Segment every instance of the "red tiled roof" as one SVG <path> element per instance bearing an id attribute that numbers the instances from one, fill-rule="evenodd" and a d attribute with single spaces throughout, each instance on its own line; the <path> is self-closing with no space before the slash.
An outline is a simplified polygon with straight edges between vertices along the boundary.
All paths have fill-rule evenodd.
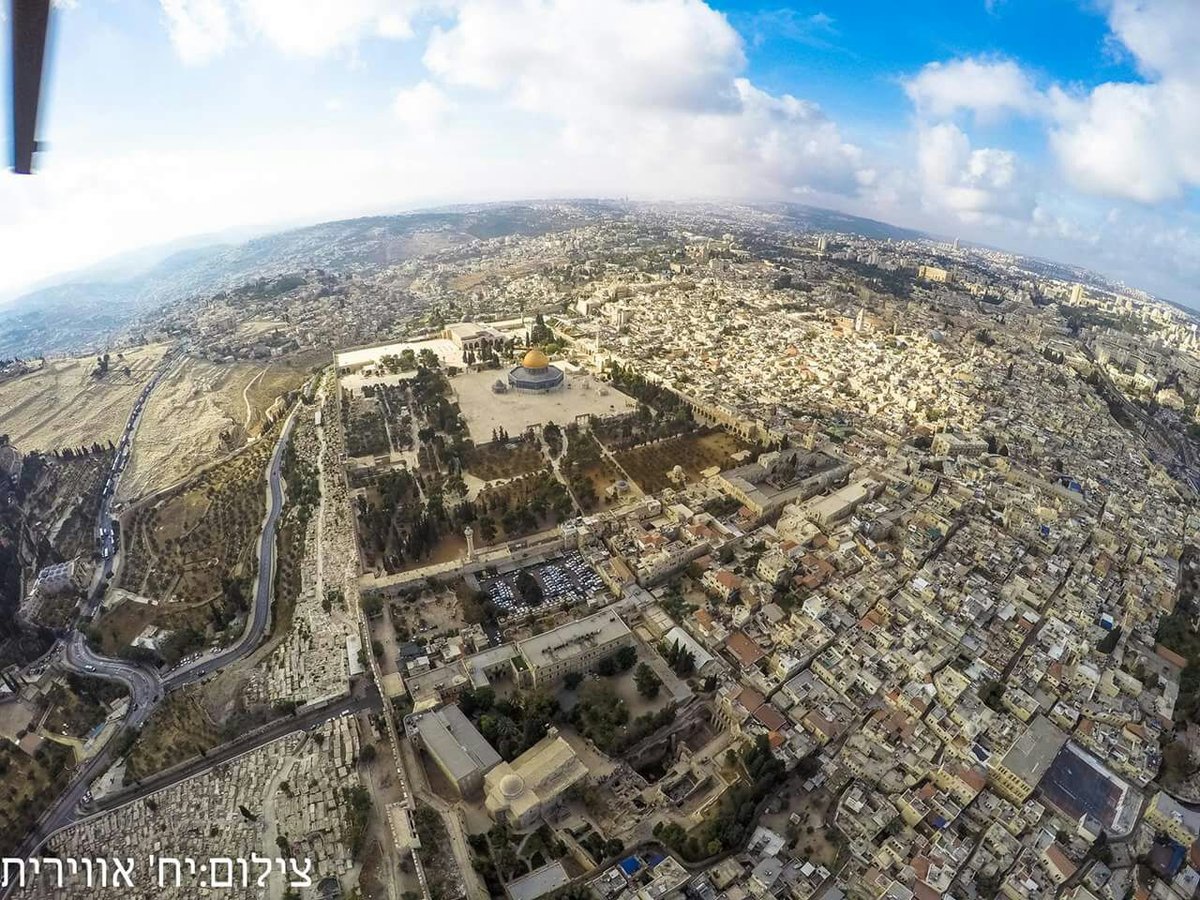
<path id="1" fill-rule="evenodd" d="M 770 704 L 764 703 L 757 710 L 754 714 L 754 718 L 771 731 L 778 732 L 786 727 L 787 721 L 781 713 Z"/>
<path id="2" fill-rule="evenodd" d="M 742 583 L 742 579 L 734 573 L 730 571 L 722 569 L 716 573 L 714 577 L 716 581 L 724 587 L 732 591 L 740 589 Z"/>
<path id="3" fill-rule="evenodd" d="M 765 697 L 759 692 L 753 688 L 744 686 L 736 696 L 734 700 L 750 713 L 753 713 L 761 707 L 765 701 Z"/>
<path id="4" fill-rule="evenodd" d="M 1187 661 L 1184 657 L 1168 648 L 1162 644 L 1155 645 L 1155 652 L 1158 656 L 1177 668 L 1183 669 L 1187 667 Z"/>
<path id="5" fill-rule="evenodd" d="M 757 663 L 766 655 L 764 650 L 752 640 L 739 630 L 732 633 L 726 640 L 726 646 L 743 667 L 749 667 Z"/>
<path id="6" fill-rule="evenodd" d="M 1044 852 L 1046 857 L 1050 864 L 1056 868 L 1066 879 L 1073 875 L 1077 867 L 1065 854 L 1057 843 L 1053 843 L 1048 846 Z"/>

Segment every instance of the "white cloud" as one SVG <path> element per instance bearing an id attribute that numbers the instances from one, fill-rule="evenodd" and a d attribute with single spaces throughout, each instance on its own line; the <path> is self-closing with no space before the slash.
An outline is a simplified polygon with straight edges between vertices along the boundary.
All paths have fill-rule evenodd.
<path id="1" fill-rule="evenodd" d="M 1058 122 L 1051 134 L 1051 144 L 1061 167 L 1074 187 L 1089 193 L 1129 199 L 1148 204 L 1180 196 L 1186 188 L 1200 183 L 1200 85 L 1174 80 L 1155 84 L 1108 83 L 1099 86 L 1084 98 L 1073 99 L 1063 96 L 1058 103 Z"/>
<path id="2" fill-rule="evenodd" d="M 915 76 L 903 82 L 906 92 L 921 114 L 933 117 L 950 117 L 963 109 L 985 118 L 995 118 L 1007 113 L 1029 115 L 1037 113 L 1044 106 L 1044 99 L 1029 74 L 1013 61 L 965 58 L 943 63 L 930 62 Z"/>
<path id="3" fill-rule="evenodd" d="M 1044 120 L 1050 150 L 1067 183 L 1085 194 L 1152 204 L 1181 197 L 1200 184 L 1200 57 L 1200 19 L 1195 0 L 1104 0 L 1113 42 L 1130 54 L 1146 81 L 1104 83 L 1088 88 L 1053 86 L 1045 92 L 1039 91 L 1032 76 L 1013 61 L 971 58 L 931 63 L 903 84 L 920 117 L 927 122 L 953 118 L 959 112 L 970 111 L 983 121 L 1011 114 Z"/>
<path id="4" fill-rule="evenodd" d="M 968 136 L 953 123 L 922 126 L 918 134 L 918 164 L 922 187 L 922 201 L 927 208 L 949 212 L 965 221 L 974 221 L 990 215 L 1026 216 L 1032 208 L 1029 196 L 1019 180 L 1015 153 L 993 148 L 972 149 Z"/>
<path id="5" fill-rule="evenodd" d="M 1149 77 L 1200 76 L 1200 59 L 1195 51 L 1200 44 L 1200 17 L 1194 0 L 1108 0 L 1108 21 L 1113 34 L 1133 55 L 1143 73 Z"/>
<path id="6" fill-rule="evenodd" d="M 283 54 L 304 57 L 323 57 L 353 46 L 364 38 L 375 36 L 392 39 L 412 38 L 411 19 L 420 0 L 160 0 L 172 42 L 181 59 L 190 64 L 206 62 L 223 52 L 238 35 L 259 36 Z"/>
<path id="7" fill-rule="evenodd" d="M 290 55 L 310 57 L 325 56 L 353 45 L 364 38 L 374 36 L 396 39 L 406 39 L 412 37 L 411 20 L 415 4 L 404 0 L 237 0 L 244 18 L 250 28 L 264 37 L 280 51 Z"/>
<path id="8" fill-rule="evenodd" d="M 1050 142 L 1062 170 L 1073 185 L 1086 192 L 1149 204 L 1182 196 L 1187 190 L 1200 186 L 1200 53 L 1200 15 L 1193 0 L 1111 0 L 1107 9 L 1113 36 L 1132 54 L 1141 72 L 1151 81 L 1102 84 L 1084 93 L 1054 92 L 1055 120 Z"/>
<path id="9" fill-rule="evenodd" d="M 393 113 L 403 124 L 416 131 L 426 133 L 432 132 L 450 110 L 452 105 L 444 92 L 431 82 L 424 80 L 411 87 L 400 90 L 393 101 Z"/>
<path id="10" fill-rule="evenodd" d="M 495 96 L 558 127 L 563 149 L 618 184 L 693 195 L 805 193 L 827 191 L 851 193 L 873 177 L 859 149 L 845 140 L 836 125 L 814 103 L 762 90 L 740 75 L 746 64 L 741 39 L 723 15 L 698 0 L 615 0 L 602 4 L 554 0 L 462 0 L 453 23 L 432 33 L 424 58 L 427 68 L 441 81 Z"/>
<path id="11" fill-rule="evenodd" d="M 698 0 L 611 0 L 605 3 L 583 3 L 572 0 L 465 0 L 459 5 L 456 20 L 448 29 L 434 29 L 424 59 L 430 71 L 449 83 L 505 92 L 526 109 L 564 112 L 576 105 L 698 111 L 731 108 L 735 100 L 731 76 L 745 65 L 740 39 L 725 17 Z"/>
<path id="12" fill-rule="evenodd" d="M 368 116 L 350 86 L 322 87 L 308 100 L 316 115 L 304 140 L 269 127 L 238 124 L 236 140 L 198 128 L 161 152 L 140 148 L 110 159 L 50 155 L 38 179 L 0 183 L 0 209 L 17 258 L 0 275 L 10 285 L 132 247 L 241 223 L 266 224 L 398 208 L 402 205 L 536 196 L 789 197 L 1084 262 L 1153 268 L 1188 284 L 1200 283 L 1197 217 L 1135 207 L 1178 196 L 1200 182 L 1200 126 L 1194 0 L 1102 0 L 1116 41 L 1128 50 L 1147 82 L 1042 91 L 1039 79 L 1009 59 L 968 57 L 930 64 L 903 82 L 915 109 L 912 153 L 864 152 L 817 104 L 798 96 L 770 92 L 748 78 L 744 41 L 723 14 L 695 0 L 160 0 L 172 42 L 185 62 L 202 63 L 236 47 L 243 54 L 265 49 L 280 57 L 356 56 L 362 40 L 412 38 L 414 15 L 433 8 L 439 19 L 422 51 L 426 72 L 390 98 L 389 114 Z M 988 133 L 986 141 L 971 129 L 1013 115 L 1040 122 L 1065 178 L 1054 184 Z M 826 17 L 790 17 L 801 27 L 794 40 L 837 37 Z M 361 138 L 346 145 L 347 125 Z M 1126 200 L 1098 203 L 1093 194 Z"/>
<path id="13" fill-rule="evenodd" d="M 166 21 L 169 37 L 179 57 L 187 64 L 196 64 L 205 62 L 223 53 L 233 38 L 229 12 L 223 0 L 160 0 Z"/>

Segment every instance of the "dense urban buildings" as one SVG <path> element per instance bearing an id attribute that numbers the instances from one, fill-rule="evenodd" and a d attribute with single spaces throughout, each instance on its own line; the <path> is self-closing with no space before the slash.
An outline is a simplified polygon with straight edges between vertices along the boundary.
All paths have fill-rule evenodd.
<path id="1" fill-rule="evenodd" d="M 522 211 L 542 226 L 448 244 L 373 271 L 304 270 L 279 288 L 176 305 L 126 338 L 187 343 L 179 356 L 163 357 L 164 385 L 197 360 L 219 368 L 308 354 L 287 390 L 255 400 L 254 368 L 237 391 L 257 432 L 223 461 L 121 502 L 117 560 L 107 567 L 90 523 L 74 531 L 65 504 L 90 497 L 93 523 L 146 444 L 190 440 L 154 423 L 155 386 L 133 406 L 130 439 L 41 458 L 5 445 L 12 503 L 53 514 L 36 535 L 72 551 L 31 570 L 21 614 L 63 633 L 6 668 L 0 721 L 11 761 L 48 780 L 47 752 L 79 755 L 58 790 L 78 792 L 52 811 L 51 850 L 82 851 L 119 835 L 130 853 L 204 851 L 305 855 L 320 876 L 301 895 L 660 898 L 1192 898 L 1200 881 L 1200 739 L 1197 731 L 1200 339 L 1194 314 L 1082 272 L 983 248 L 904 235 L 868 237 L 750 207 L 612 205 L 586 214 L 566 203 Z M 132 687 L 97 695 L 86 717 L 55 692 L 98 669 Z"/>

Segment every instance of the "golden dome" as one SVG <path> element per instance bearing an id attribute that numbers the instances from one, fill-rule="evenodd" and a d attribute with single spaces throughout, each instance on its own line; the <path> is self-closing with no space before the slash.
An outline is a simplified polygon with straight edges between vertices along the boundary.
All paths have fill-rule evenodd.
<path id="1" fill-rule="evenodd" d="M 522 366 L 528 369 L 541 369 L 549 366 L 550 362 L 548 357 L 540 349 L 534 348 L 528 351 L 524 356 L 522 360 Z"/>

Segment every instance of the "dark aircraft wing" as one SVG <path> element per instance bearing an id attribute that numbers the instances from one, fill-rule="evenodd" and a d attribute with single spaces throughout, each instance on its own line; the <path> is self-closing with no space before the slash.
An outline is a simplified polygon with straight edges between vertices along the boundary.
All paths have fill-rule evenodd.
<path id="1" fill-rule="evenodd" d="M 12 123 L 13 171 L 19 174 L 31 174 L 33 154 L 37 148 L 36 129 L 46 47 L 51 0 L 11 0 L 12 100 Z"/>

